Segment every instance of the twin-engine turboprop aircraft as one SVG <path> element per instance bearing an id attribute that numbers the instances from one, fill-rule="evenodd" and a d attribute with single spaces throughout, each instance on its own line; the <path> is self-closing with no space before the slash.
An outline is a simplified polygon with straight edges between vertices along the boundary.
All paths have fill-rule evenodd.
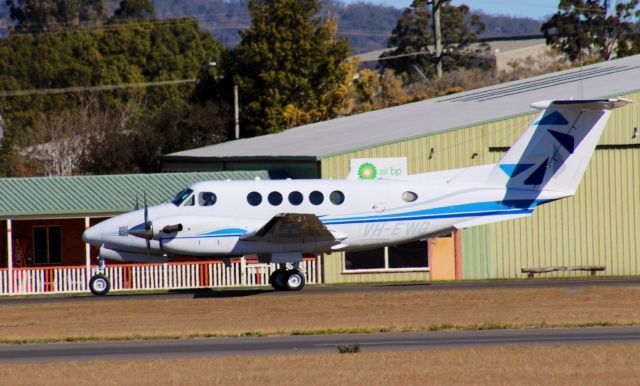
<path id="1" fill-rule="evenodd" d="M 104 221 L 85 231 L 83 237 L 86 242 L 99 247 L 99 273 L 91 277 L 90 288 L 94 294 L 106 294 L 111 286 L 104 274 L 104 259 L 141 262 L 164 261 L 170 256 L 239 256 L 256 253 L 262 260 L 280 265 L 269 279 L 275 289 L 300 290 L 305 285 L 305 277 L 299 266 L 304 254 L 365 249 L 417 240 L 467 227 L 529 216 L 538 205 L 574 195 L 612 110 L 631 102 L 624 99 L 551 101 L 534 103 L 532 107 L 541 110 L 536 119 L 510 149 L 499 163 L 461 169 L 411 175 L 396 179 L 366 180 L 285 180 L 201 182 L 184 189 L 171 202 L 146 208 L 131 212 Z"/>

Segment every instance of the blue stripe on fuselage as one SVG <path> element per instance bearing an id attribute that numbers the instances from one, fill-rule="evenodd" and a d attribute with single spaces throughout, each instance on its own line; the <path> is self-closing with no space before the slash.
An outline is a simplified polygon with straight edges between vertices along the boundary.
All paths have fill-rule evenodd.
<path id="1" fill-rule="evenodd" d="M 385 217 L 361 219 L 337 220 L 327 220 L 323 221 L 324 225 L 347 224 L 370 223 L 401 221 L 410 221 L 434 219 L 459 218 L 464 217 L 478 217 L 503 215 L 522 214 L 529 214 L 533 213 L 533 209 L 517 209 L 513 210 L 494 211 L 480 212 L 468 212 L 445 214 L 411 216 L 395 217 Z"/>
<path id="2" fill-rule="evenodd" d="M 503 201 L 497 201 L 454 205 L 436 208 L 426 209 L 416 211 L 391 214 L 338 218 L 322 219 L 324 224 L 348 223 L 373 222 L 415 219 L 416 217 L 425 218 L 448 218 L 474 216 L 486 216 L 519 213 L 531 213 L 536 206 L 543 203 L 548 202 L 548 200 L 514 200 L 507 203 Z"/>
<path id="3" fill-rule="evenodd" d="M 515 200 L 507 203 L 503 201 L 499 201 L 453 205 L 449 206 L 394 214 L 335 218 L 321 218 L 320 220 L 326 225 L 372 223 L 402 221 L 411 221 L 453 218 L 495 216 L 521 214 L 531 214 L 536 206 L 552 200 Z M 195 238 L 238 237 L 248 232 L 242 228 L 224 228 L 192 236 L 175 237 L 178 239 Z"/>

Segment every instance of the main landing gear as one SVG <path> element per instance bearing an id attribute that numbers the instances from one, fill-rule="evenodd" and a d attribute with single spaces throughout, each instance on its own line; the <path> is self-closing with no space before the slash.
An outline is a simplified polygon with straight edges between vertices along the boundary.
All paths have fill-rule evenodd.
<path id="1" fill-rule="evenodd" d="M 301 290 L 305 284 L 305 275 L 300 269 L 300 268 L 294 265 L 294 269 L 287 269 L 285 264 L 280 264 L 278 269 L 273 272 L 270 276 L 269 281 L 273 288 L 278 291 L 282 290 L 297 291 Z"/>
<path id="2" fill-rule="evenodd" d="M 98 269 L 98 273 L 92 276 L 89 282 L 89 287 L 92 293 L 99 296 L 105 295 L 109 292 L 110 288 L 110 283 L 109 279 L 105 276 L 106 269 L 106 265 L 104 259 L 99 258 Z"/>

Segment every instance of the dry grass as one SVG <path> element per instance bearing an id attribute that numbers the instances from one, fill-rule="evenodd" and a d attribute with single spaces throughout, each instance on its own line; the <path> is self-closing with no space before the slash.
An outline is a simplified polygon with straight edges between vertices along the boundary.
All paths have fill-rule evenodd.
<path id="1" fill-rule="evenodd" d="M 38 384 L 57 385 L 129 385 L 192 385 L 215 384 L 286 385 L 330 385 L 334 384 L 365 385 L 437 385 L 454 384 L 513 385 L 522 384 L 545 385 L 634 385 L 640 380 L 640 366 L 636 363 L 640 353 L 640 345 L 592 345 L 509 347 L 347 354 L 325 354 L 225 357 L 221 358 L 207 357 L 179 359 L 111 361 L 107 364 L 100 362 L 79 362 L 23 365 L 0 365 L 0 379 L 3 384 L 18 385 Z"/>
<path id="2" fill-rule="evenodd" d="M 395 331 L 483 325 L 490 328 L 510 327 L 606 324 L 640 324 L 640 287 L 573 287 L 567 289 L 553 288 L 490 289 L 324 294 L 263 297 L 255 296 L 228 298 L 177 299 L 171 298 L 150 300 L 138 297 L 96 302 L 82 301 L 69 301 L 54 303 L 0 303 L 0 339 L 6 342 L 49 340 L 63 340 L 72 338 L 101 339 L 148 337 L 177 337 L 202 336 L 256 332 L 268 334 L 290 334 L 296 331 L 317 332 L 378 328 Z"/>

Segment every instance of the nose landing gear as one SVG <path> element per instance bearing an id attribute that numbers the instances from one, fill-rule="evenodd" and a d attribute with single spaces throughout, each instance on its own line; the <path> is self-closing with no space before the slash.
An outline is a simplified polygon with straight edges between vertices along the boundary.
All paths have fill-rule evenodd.
<path id="1" fill-rule="evenodd" d="M 110 288 L 110 282 L 106 275 L 106 264 L 104 259 L 99 258 L 98 269 L 98 273 L 92 276 L 89 282 L 89 289 L 94 295 L 101 296 L 105 295 L 109 292 Z"/>

